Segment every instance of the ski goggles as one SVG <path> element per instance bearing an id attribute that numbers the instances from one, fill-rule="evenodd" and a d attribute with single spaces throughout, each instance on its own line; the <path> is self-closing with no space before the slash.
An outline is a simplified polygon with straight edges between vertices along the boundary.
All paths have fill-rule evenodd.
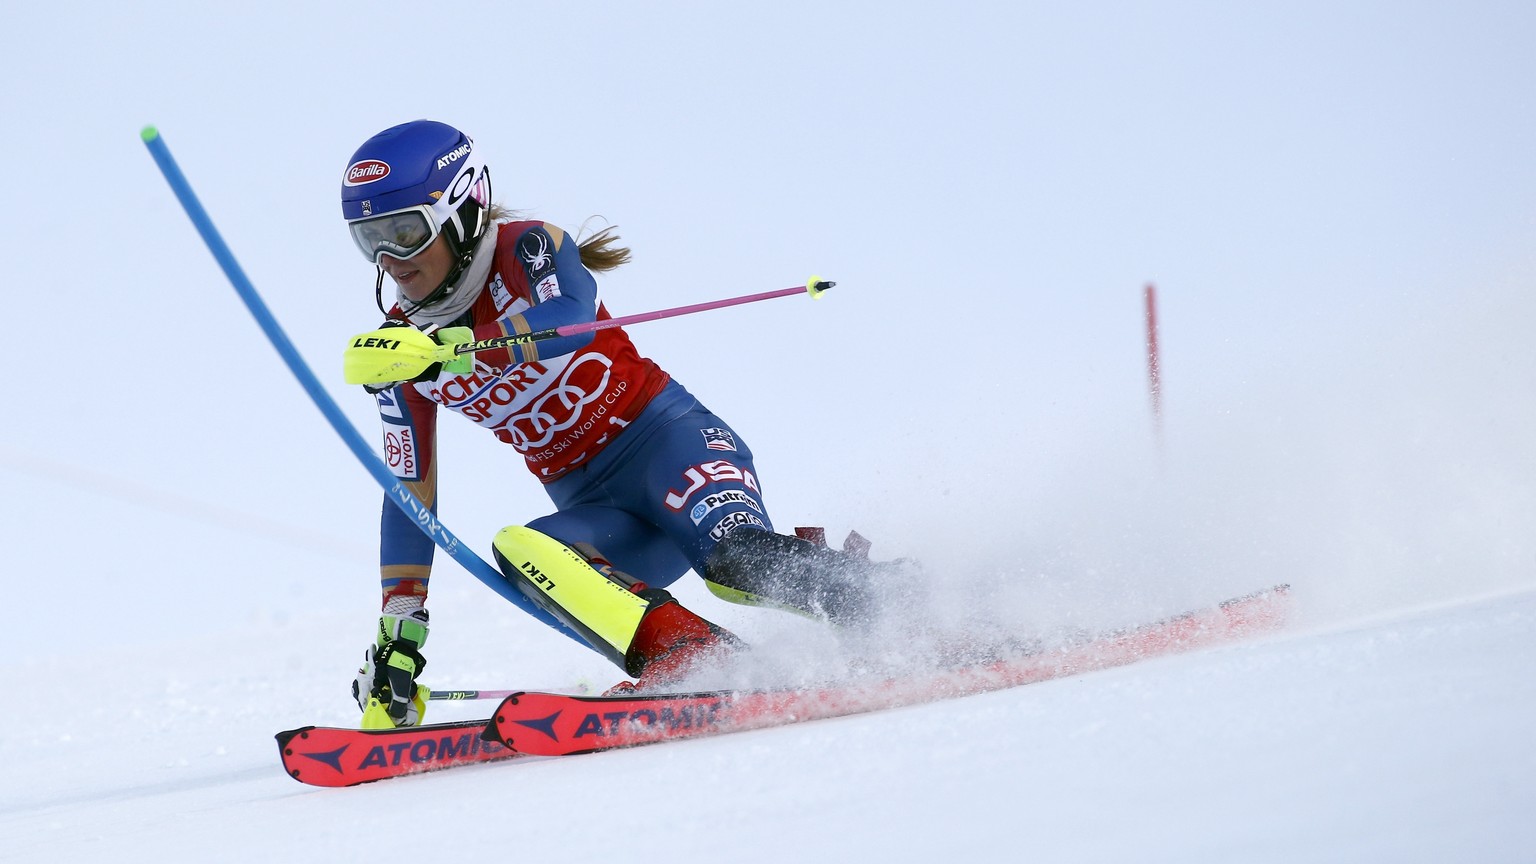
<path id="1" fill-rule="evenodd" d="M 410 259 L 428 247 L 439 235 L 439 226 L 431 205 L 419 205 L 376 216 L 350 221 L 348 225 L 354 241 L 365 257 L 376 265 L 381 264 L 381 256 L 386 254 L 401 260 Z"/>

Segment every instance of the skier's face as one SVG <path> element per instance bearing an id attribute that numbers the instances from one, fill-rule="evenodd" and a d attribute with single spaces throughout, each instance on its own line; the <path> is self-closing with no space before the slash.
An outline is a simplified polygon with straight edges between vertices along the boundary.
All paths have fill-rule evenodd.
<path id="1" fill-rule="evenodd" d="M 398 259 L 386 253 L 380 256 L 380 266 L 399 286 L 404 297 L 414 303 L 424 299 L 443 282 L 452 267 L 453 257 L 445 237 L 440 235 L 424 250 L 407 260 Z"/>

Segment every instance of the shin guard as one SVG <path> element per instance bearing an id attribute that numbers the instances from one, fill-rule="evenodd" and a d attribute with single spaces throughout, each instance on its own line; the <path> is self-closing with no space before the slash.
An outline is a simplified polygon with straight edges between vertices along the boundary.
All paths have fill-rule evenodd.
<path id="1" fill-rule="evenodd" d="M 599 572 L 582 556 L 565 544 L 526 526 L 509 526 L 498 532 L 493 543 L 494 554 L 501 571 L 530 600 L 580 635 L 591 645 L 627 671 L 626 656 L 641 622 L 653 603 Z"/>
<path id="2" fill-rule="evenodd" d="M 578 544 L 587 554 L 526 526 L 509 526 L 498 533 L 492 546 L 501 571 L 525 596 L 578 634 L 632 677 L 655 676 L 664 670 L 673 677 L 685 669 L 694 654 L 719 644 L 737 644 L 731 635 L 677 604 L 668 591 L 648 587 L 602 561 L 590 547 Z"/>

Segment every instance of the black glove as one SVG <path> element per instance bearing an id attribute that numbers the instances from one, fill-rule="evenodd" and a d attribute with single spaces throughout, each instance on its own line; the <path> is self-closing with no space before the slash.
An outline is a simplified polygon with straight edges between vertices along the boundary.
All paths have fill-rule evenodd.
<path id="1" fill-rule="evenodd" d="M 429 629 L 427 610 L 421 609 L 406 615 L 384 615 L 380 617 L 378 642 L 366 650 L 364 662 L 352 684 L 353 695 L 364 713 L 363 728 L 385 728 L 417 725 L 424 714 L 427 691 L 416 683 L 426 663 L 421 651 Z"/>

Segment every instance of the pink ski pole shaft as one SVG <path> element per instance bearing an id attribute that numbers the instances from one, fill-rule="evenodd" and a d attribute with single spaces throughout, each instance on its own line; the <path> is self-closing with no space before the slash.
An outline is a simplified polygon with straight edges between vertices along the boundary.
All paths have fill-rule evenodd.
<path id="1" fill-rule="evenodd" d="M 524 691 L 506 690 L 429 690 L 429 701 L 458 701 L 503 699 L 514 693 Z"/>
<path id="2" fill-rule="evenodd" d="M 562 688 L 523 688 L 511 690 L 465 689 L 429 690 L 429 701 L 455 701 L 500 700 L 515 694 L 533 691 L 537 692 L 579 695 L 587 692 L 588 688 L 584 686 Z"/>
<path id="3" fill-rule="evenodd" d="M 568 325 L 522 334 L 516 334 L 452 346 L 452 354 L 443 359 L 465 354 L 592 332 L 646 322 L 805 293 L 815 299 L 836 283 L 812 277 L 806 284 L 783 289 L 607 319 Z"/>

